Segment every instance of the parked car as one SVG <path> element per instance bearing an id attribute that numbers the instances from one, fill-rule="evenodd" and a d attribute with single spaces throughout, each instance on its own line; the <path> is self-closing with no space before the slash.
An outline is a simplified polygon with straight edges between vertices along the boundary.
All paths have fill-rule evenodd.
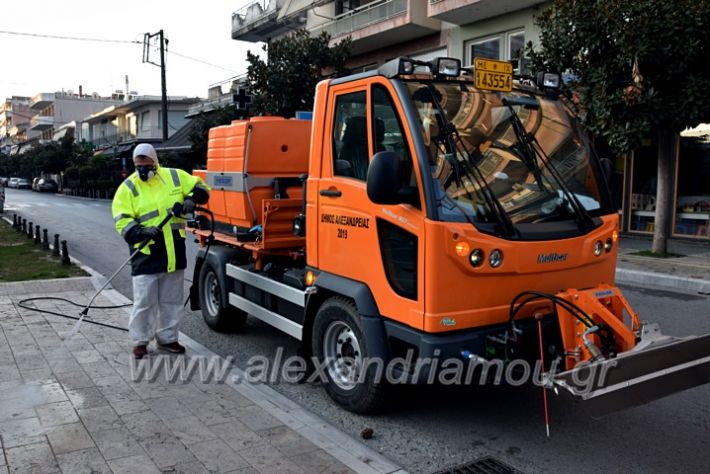
<path id="1" fill-rule="evenodd" d="M 19 178 L 16 183 L 16 188 L 19 189 L 31 189 L 32 185 L 31 181 L 28 179 L 23 178 Z"/>
<path id="2" fill-rule="evenodd" d="M 52 179 L 48 178 L 43 178 L 38 181 L 37 187 L 37 191 L 42 192 L 51 192 L 56 193 L 58 190 L 58 185 L 56 181 Z"/>
<path id="3" fill-rule="evenodd" d="M 20 178 L 15 177 L 11 177 L 8 183 L 8 187 L 13 188 L 17 188 L 17 183 Z"/>
<path id="4" fill-rule="evenodd" d="M 6 177 L 0 177 L 0 186 L 7 187 L 8 185 L 9 179 Z"/>
<path id="5" fill-rule="evenodd" d="M 38 186 L 38 184 L 41 178 L 40 177 L 36 177 L 32 179 L 31 185 L 31 189 L 34 191 L 39 191 Z"/>

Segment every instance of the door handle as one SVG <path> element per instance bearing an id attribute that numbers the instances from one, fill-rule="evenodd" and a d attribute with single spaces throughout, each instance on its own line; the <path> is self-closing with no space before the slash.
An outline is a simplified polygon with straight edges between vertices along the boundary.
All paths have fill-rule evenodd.
<path id="1" fill-rule="evenodd" d="M 321 196 L 335 197 L 339 197 L 343 194 L 340 190 L 336 189 L 323 189 L 319 191 Z"/>

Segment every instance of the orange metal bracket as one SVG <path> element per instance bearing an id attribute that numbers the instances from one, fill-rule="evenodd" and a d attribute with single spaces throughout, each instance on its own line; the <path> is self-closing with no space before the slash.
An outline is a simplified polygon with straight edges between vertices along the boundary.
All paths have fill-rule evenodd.
<path id="1" fill-rule="evenodd" d="M 640 329 L 640 320 L 618 288 L 610 285 L 603 284 L 598 287 L 586 290 L 569 289 L 555 295 L 576 305 L 596 324 L 604 324 L 613 332 L 616 343 L 615 350 L 619 353 L 632 349 L 636 344 Z M 583 335 L 587 327 L 564 308 L 558 305 L 557 310 L 561 333 L 566 356 L 565 360 L 567 369 L 573 368 L 582 362 L 590 361 L 593 357 L 584 345 Z M 596 334 L 588 337 L 599 347 L 600 339 Z"/>

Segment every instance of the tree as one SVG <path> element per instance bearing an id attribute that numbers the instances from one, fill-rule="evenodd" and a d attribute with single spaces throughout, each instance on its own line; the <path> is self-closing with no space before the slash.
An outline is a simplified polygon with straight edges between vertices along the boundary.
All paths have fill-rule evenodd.
<path id="1" fill-rule="evenodd" d="M 255 113 L 280 115 L 291 118 L 298 110 L 312 110 L 315 87 L 318 82 L 323 79 L 325 73 L 332 73 L 339 77 L 346 72 L 345 63 L 350 56 L 350 39 L 346 38 L 332 47 L 329 46 L 330 36 L 325 32 L 312 38 L 306 30 L 299 30 L 290 35 L 263 45 L 263 49 L 267 54 L 267 61 L 263 60 L 257 55 L 247 52 L 247 60 L 249 64 L 247 71 L 247 85 L 255 100 L 251 111 Z"/>
<path id="2" fill-rule="evenodd" d="M 693 0 L 636 0 L 555 0 L 552 6 L 541 13 L 535 20 L 541 31 L 539 50 L 533 50 L 533 44 L 528 44 L 528 52 L 535 67 L 571 74 L 566 91 L 579 105 L 580 116 L 590 130 L 603 137 L 616 152 L 623 153 L 638 147 L 642 139 L 656 135 L 658 144 L 658 167 L 655 225 L 652 252 L 665 254 L 674 201 L 671 182 L 673 157 L 676 152 L 679 132 L 710 119 L 710 52 L 707 35 L 710 30 L 710 2 Z"/>

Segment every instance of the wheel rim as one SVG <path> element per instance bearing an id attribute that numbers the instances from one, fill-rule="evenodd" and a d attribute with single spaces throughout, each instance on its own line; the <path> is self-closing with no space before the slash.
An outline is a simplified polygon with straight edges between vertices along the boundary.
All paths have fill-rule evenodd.
<path id="1" fill-rule="evenodd" d="M 327 369 L 329 377 L 336 385 L 342 389 L 349 390 L 354 388 L 359 378 L 363 359 L 360 343 L 355 333 L 350 326 L 341 321 L 335 321 L 330 324 L 326 330 L 323 339 L 323 355 L 327 363 Z"/>
<path id="2" fill-rule="evenodd" d="M 214 272 L 209 272 L 206 276 L 204 284 L 205 286 L 205 303 L 208 313 L 212 316 L 218 316 L 220 309 L 220 290 L 218 280 Z"/>

